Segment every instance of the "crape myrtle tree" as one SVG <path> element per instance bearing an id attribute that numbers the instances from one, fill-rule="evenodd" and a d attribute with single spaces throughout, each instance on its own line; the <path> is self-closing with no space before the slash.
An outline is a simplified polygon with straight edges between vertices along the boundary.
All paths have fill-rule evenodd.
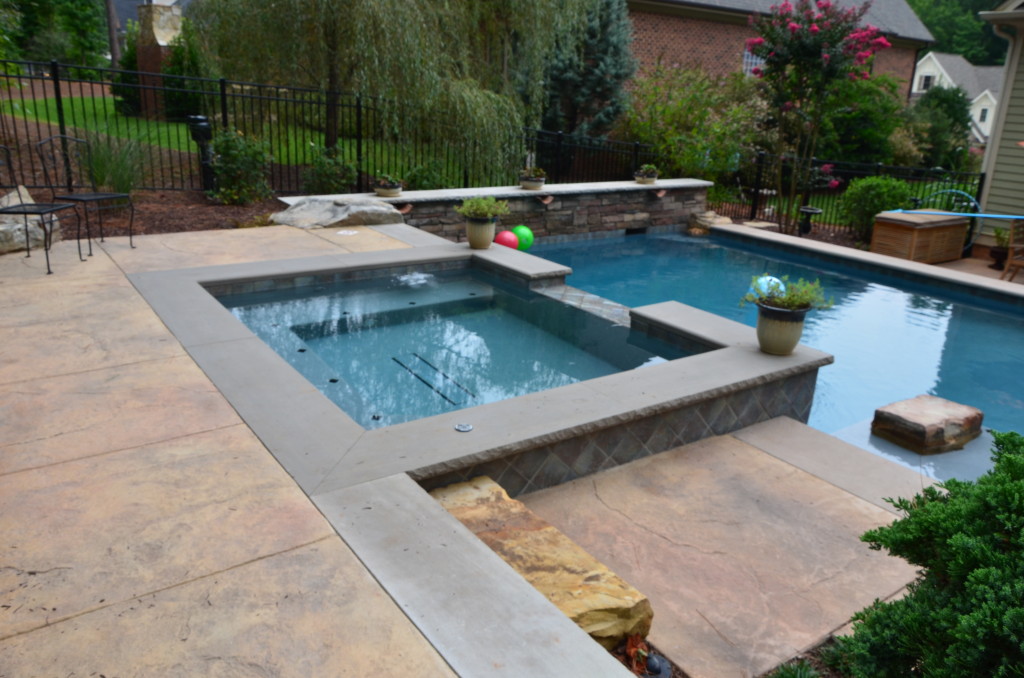
<path id="1" fill-rule="evenodd" d="M 338 92 L 353 92 L 374 100 L 380 127 L 395 135 L 417 131 L 462 149 L 481 144 L 487 153 L 472 154 L 479 159 L 470 172 L 520 162 L 522 125 L 539 123 L 543 105 L 545 66 L 559 38 L 581 30 L 583 17 L 592 0 L 534 0 L 530 2 L 422 0 L 196 0 L 189 12 L 215 61 L 216 70 L 227 78 L 268 83 L 286 83 L 317 88 L 328 94 L 325 146 L 334 148 L 338 139 Z"/>
<path id="2" fill-rule="evenodd" d="M 872 25 L 861 26 L 861 21 L 871 3 L 843 9 L 826 0 L 798 0 L 795 4 L 788 1 L 772 6 L 769 14 L 751 17 L 751 24 L 757 35 L 747 41 L 747 49 L 764 62 L 752 71 L 760 80 L 763 94 L 768 103 L 765 127 L 775 132 L 778 154 L 789 156 L 790 163 L 779 163 L 775 179 L 781 208 L 779 214 L 784 230 L 792 230 L 796 224 L 798 200 L 807 199 L 815 174 L 812 163 L 825 120 L 844 106 L 841 84 L 849 80 L 870 78 L 870 65 L 876 52 L 891 45 Z"/>

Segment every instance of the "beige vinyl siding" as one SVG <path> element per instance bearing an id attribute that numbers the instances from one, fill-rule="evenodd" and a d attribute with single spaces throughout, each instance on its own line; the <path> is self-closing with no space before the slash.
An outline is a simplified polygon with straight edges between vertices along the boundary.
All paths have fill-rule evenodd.
<path id="1" fill-rule="evenodd" d="M 1016 215 L 1024 215 L 1024 147 L 1018 146 L 1018 142 L 1024 141 L 1024 70 L 1017 68 L 1010 98 L 1006 103 L 1006 116 L 999 142 L 995 166 L 988 179 L 989 187 L 985 208 L 986 212 Z"/>

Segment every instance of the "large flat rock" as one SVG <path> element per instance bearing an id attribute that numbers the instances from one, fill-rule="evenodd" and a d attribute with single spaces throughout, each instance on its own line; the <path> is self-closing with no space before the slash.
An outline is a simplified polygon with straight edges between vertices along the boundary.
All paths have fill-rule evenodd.
<path id="1" fill-rule="evenodd" d="M 521 502 L 510 498 L 502 488 L 490 478 L 482 476 L 468 481 L 433 490 L 431 494 L 444 507 L 587 633 L 608 649 L 613 649 L 629 636 L 636 634 L 646 637 L 650 630 L 653 613 L 647 598 L 558 530 L 534 514 Z"/>
<path id="2" fill-rule="evenodd" d="M 921 395 L 916 397 L 887 405 L 876 410 L 871 428 L 873 434 L 920 454 L 930 454 L 962 449 L 964 445 L 980 435 L 983 414 L 979 409 L 930 395 Z"/>

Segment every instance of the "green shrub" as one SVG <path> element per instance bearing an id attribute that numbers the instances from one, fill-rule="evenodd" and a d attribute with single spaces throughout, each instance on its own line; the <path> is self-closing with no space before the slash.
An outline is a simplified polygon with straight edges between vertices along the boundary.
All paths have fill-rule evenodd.
<path id="1" fill-rule="evenodd" d="M 447 188 L 444 178 L 444 172 L 442 168 L 441 163 L 435 160 L 431 160 L 425 164 L 414 167 L 406 173 L 405 180 L 407 186 L 409 190 L 431 190 Z"/>
<path id="2" fill-rule="evenodd" d="M 902 678 L 910 675 L 961 678 L 1024 676 L 1024 438 L 1020 434 L 994 432 L 993 469 L 975 482 L 951 480 L 909 499 L 890 500 L 904 515 L 889 526 L 869 531 L 861 538 L 875 549 L 884 549 L 924 569 L 903 599 L 885 603 L 878 602 L 854 616 L 854 635 L 839 640 L 839 647 L 849 661 L 853 676 L 868 678 Z"/>
<path id="3" fill-rule="evenodd" d="M 181 32 L 171 41 L 167 58 L 161 69 L 164 76 L 185 76 L 183 77 L 165 77 L 163 94 L 165 118 L 170 121 L 184 120 L 187 116 L 203 114 L 206 108 L 204 100 L 204 82 L 196 79 L 209 76 L 210 68 L 199 47 L 198 38 L 191 22 L 187 19 L 183 19 Z"/>
<path id="4" fill-rule="evenodd" d="M 245 204 L 270 198 L 273 194 L 268 181 L 270 165 L 272 159 L 266 143 L 243 135 L 240 131 L 222 130 L 215 135 L 212 143 L 213 149 L 212 165 L 217 189 L 209 194 L 214 200 L 226 204 Z"/>
<path id="5" fill-rule="evenodd" d="M 866 242 L 870 241 L 875 215 L 883 211 L 910 207 L 911 190 L 908 184 L 901 180 L 886 176 L 876 176 L 853 180 L 840 200 L 839 207 L 840 219 L 847 225 L 854 229 L 856 236 L 862 241 Z"/>
<path id="6" fill-rule="evenodd" d="M 315 195 L 326 195 L 350 192 L 357 175 L 355 166 L 339 157 L 337 148 L 315 147 L 311 165 L 302 171 L 302 189 L 304 193 Z"/>
<path id="7" fill-rule="evenodd" d="M 143 175 L 145 167 L 145 151 L 140 140 L 114 137 L 98 133 L 89 133 L 86 138 L 89 143 L 88 172 L 91 179 L 99 189 L 128 194 L 137 187 Z"/>
<path id="8" fill-rule="evenodd" d="M 139 87 L 139 78 L 136 72 L 138 68 L 137 55 L 137 43 L 139 35 L 139 22 L 128 19 L 126 23 L 124 48 L 117 67 L 124 70 L 115 73 L 110 90 L 115 98 L 115 110 L 122 115 L 129 116 L 139 115 L 141 111 L 141 93 Z"/>
<path id="9" fill-rule="evenodd" d="M 819 678 L 820 674 L 814 667 L 804 660 L 799 661 L 783 665 L 768 674 L 767 678 Z"/>

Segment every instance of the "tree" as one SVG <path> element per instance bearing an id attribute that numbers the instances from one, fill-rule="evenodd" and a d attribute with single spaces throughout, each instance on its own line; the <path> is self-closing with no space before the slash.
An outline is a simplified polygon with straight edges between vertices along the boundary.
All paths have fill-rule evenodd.
<path id="1" fill-rule="evenodd" d="M 714 77 L 701 70 L 690 70 L 668 67 L 659 64 L 649 73 L 635 82 L 631 106 L 624 119 L 623 132 L 629 137 L 654 146 L 665 170 L 678 175 L 712 179 L 734 169 L 740 155 L 752 148 L 756 131 L 756 119 L 764 110 L 757 105 L 752 82 L 738 73 L 725 79 Z"/>
<path id="2" fill-rule="evenodd" d="M 936 41 L 932 47 L 935 51 L 959 54 L 972 63 L 978 65 L 998 65 L 1003 63 L 1007 50 L 1007 42 L 994 34 L 992 25 L 978 17 L 978 12 L 992 10 L 1000 5 L 1000 0 L 908 0 L 911 6 L 932 34 Z"/>
<path id="3" fill-rule="evenodd" d="M 538 123 L 543 102 L 545 65 L 558 39 L 581 29 L 581 19 L 591 0 L 535 0 L 513 3 L 492 0 L 473 2 L 382 0 L 204 0 L 189 7 L 224 77 L 263 82 L 283 82 L 320 88 L 327 95 L 326 147 L 333 147 L 338 140 L 337 94 L 344 90 L 375 98 L 384 128 L 391 131 L 425 129 L 455 145 L 468 148 L 484 140 L 490 153 L 487 164 L 507 165 L 518 161 L 521 125 Z M 482 159 L 474 169 L 484 169 Z"/>
<path id="4" fill-rule="evenodd" d="M 102 4 L 87 0 L 15 0 L 14 4 L 21 17 L 15 40 L 22 55 L 27 59 L 43 61 L 54 60 L 82 66 L 97 66 L 106 64 L 106 23 Z"/>
<path id="5" fill-rule="evenodd" d="M 863 163 L 889 163 L 892 159 L 893 153 L 891 137 L 902 121 L 902 104 L 899 97 L 899 85 L 891 76 L 882 75 L 868 79 L 844 79 L 838 84 L 837 97 L 843 104 L 823 120 L 823 128 L 816 155 L 821 158 Z"/>
<path id="6" fill-rule="evenodd" d="M 925 164 L 932 167 L 943 167 L 947 169 L 959 169 L 966 160 L 970 145 L 969 138 L 971 122 L 970 111 L 970 103 L 965 92 L 959 88 L 932 87 L 908 109 L 908 119 L 911 125 L 917 124 L 918 128 L 924 130 L 923 147 Z"/>
<path id="7" fill-rule="evenodd" d="M 623 85 L 634 75 L 636 65 L 631 52 L 631 27 L 625 0 L 595 0 L 587 13 L 585 32 L 574 42 L 569 35 L 560 41 L 547 70 L 547 100 L 542 121 L 542 129 L 594 137 L 602 136 L 612 129 L 619 117 L 626 109 L 629 97 Z"/>
<path id="8" fill-rule="evenodd" d="M 795 5 L 786 0 L 780 5 L 772 6 L 770 14 L 752 18 L 751 22 L 757 36 L 747 41 L 748 50 L 764 62 L 753 73 L 761 80 L 763 93 L 768 103 L 769 113 L 763 121 L 765 126 L 777 132 L 778 155 L 788 154 L 792 158 L 788 178 L 781 162 L 776 177 L 776 190 L 781 199 L 780 219 L 787 230 L 795 227 L 797 199 L 801 194 L 805 200 L 810 189 L 812 162 L 826 120 L 845 105 L 841 96 L 846 80 L 870 78 L 870 63 L 876 51 L 891 46 L 875 27 L 859 25 L 869 5 L 840 9 L 828 0 L 797 0 Z"/>

